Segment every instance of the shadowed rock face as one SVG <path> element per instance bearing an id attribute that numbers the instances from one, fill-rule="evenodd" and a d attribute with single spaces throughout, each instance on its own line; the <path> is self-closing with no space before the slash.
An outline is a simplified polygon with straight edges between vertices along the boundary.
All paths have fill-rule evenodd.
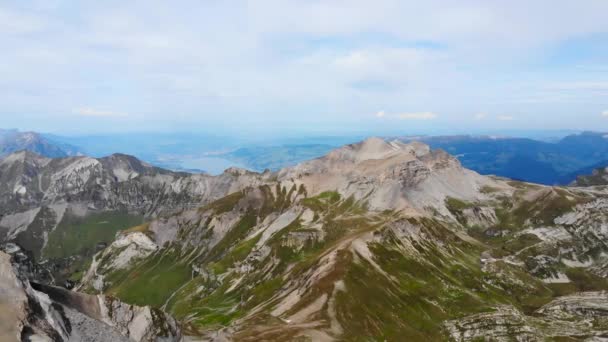
<path id="1" fill-rule="evenodd" d="M 24 276 L 16 272 L 11 261 L 10 255 L 0 251 L 0 314 L 2 318 L 1 323 L 4 341 L 18 341 L 39 338 L 54 341 L 67 341 L 71 328 L 65 317 L 63 310 L 53 304 L 47 296 L 34 290 Z"/>
<path id="2" fill-rule="evenodd" d="M 2 341 L 36 341 L 40 340 L 61 342 L 66 341 L 158 341 L 180 341 L 181 331 L 174 319 L 160 310 L 129 305 L 109 297 L 83 294 L 56 287 L 35 283 L 30 284 L 26 276 L 27 264 L 15 264 L 11 255 L 0 252 L 0 329 Z"/>

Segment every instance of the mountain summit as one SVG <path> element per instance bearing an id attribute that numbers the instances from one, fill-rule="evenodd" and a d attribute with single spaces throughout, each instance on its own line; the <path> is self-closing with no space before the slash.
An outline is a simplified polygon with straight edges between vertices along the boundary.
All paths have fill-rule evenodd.
<path id="1" fill-rule="evenodd" d="M 336 191 L 347 197 L 365 198 L 372 209 L 403 209 L 407 208 L 422 210 L 429 206 L 442 208 L 446 196 L 462 197 L 472 201 L 482 195 L 478 190 L 485 186 L 499 186 L 491 178 L 483 177 L 472 171 L 462 168 L 458 160 L 441 150 L 431 151 L 428 145 L 416 142 L 404 143 L 397 141 L 387 142 L 378 138 L 370 138 L 360 143 L 345 146 L 331 152 L 326 156 L 279 171 L 279 180 L 292 181 L 297 185 L 303 184 L 313 195 L 325 191 Z"/>

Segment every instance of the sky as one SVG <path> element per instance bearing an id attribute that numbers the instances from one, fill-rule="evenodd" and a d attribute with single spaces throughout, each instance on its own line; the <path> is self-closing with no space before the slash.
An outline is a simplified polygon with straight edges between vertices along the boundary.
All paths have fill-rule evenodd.
<path id="1" fill-rule="evenodd" d="M 259 0 L 251 1 L 124 1 L 0 0 L 0 127 L 69 134 L 141 131 L 199 131 L 241 134 L 265 134 L 299 132 L 327 133 L 350 132 L 377 134 L 451 132 L 473 132 L 497 130 L 608 130 L 608 0 L 465 1 L 424 0 L 324 1 Z"/>

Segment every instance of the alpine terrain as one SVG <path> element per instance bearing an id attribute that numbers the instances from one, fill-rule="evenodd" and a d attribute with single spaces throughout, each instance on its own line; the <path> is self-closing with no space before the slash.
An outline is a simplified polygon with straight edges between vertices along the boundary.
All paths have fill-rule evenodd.
<path id="1" fill-rule="evenodd" d="M 74 157 L 50 159 L 28 152 L 13 153 L 0 161 L 0 233 L 5 253 L 0 253 L 1 286 L 0 323 L 6 339 L 46 338 L 55 341 L 110 341 L 122 338 L 138 341 L 457 341 L 541 341 L 602 340 L 608 333 L 608 189 L 601 186 L 577 187 L 553 187 L 482 175 L 463 167 L 455 157 L 422 143 L 371 138 L 359 143 L 343 146 L 322 157 L 274 172 L 257 173 L 233 168 L 218 176 L 177 173 L 156 168 L 124 154 L 104 158 Z"/>

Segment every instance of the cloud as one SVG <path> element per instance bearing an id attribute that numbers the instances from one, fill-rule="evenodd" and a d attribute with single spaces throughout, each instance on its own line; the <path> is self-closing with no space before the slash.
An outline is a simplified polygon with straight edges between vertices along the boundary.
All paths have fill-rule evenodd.
<path id="1" fill-rule="evenodd" d="M 83 107 L 85 108 L 74 109 L 73 113 L 81 116 L 90 117 L 123 117 L 127 115 L 124 113 L 105 110 L 101 110 L 88 107 Z"/>
<path id="2" fill-rule="evenodd" d="M 414 113 L 402 113 L 394 115 L 399 119 L 406 120 L 427 120 L 434 119 L 438 116 L 435 113 L 431 112 L 416 112 Z"/>
<path id="3" fill-rule="evenodd" d="M 580 82 L 571 82 L 557 83 L 553 84 L 548 87 L 550 89 L 569 91 L 574 91 L 578 90 L 585 91 L 608 91 L 608 82 Z"/>
<path id="4" fill-rule="evenodd" d="M 206 2 L 187 0 L 179 6 L 157 1 L 153 7 L 137 1 L 114 6 L 102 5 L 96 2 L 78 2 L 77 6 L 66 0 L 54 0 L 27 2 L 4 2 L 0 7 L 0 36 L 4 45 L 0 74 L 0 118 L 7 113 L 36 113 L 43 118 L 74 108 L 74 99 L 85 99 L 83 104 L 121 104 L 116 110 L 137 109 L 135 113 L 116 113 L 106 108 L 84 108 L 75 110 L 73 115 L 108 118 L 145 113 L 148 120 L 141 124 L 172 128 L 178 114 L 188 130 L 194 122 L 204 127 L 220 113 L 236 122 L 256 121 L 265 126 L 274 120 L 343 122 L 361 110 L 368 120 L 399 120 L 398 111 L 372 117 L 379 108 L 427 108 L 430 103 L 442 118 L 472 122 L 479 107 L 487 111 L 484 123 L 500 125 L 493 113 L 539 113 L 564 127 L 575 120 L 572 108 L 566 108 L 561 101 L 582 109 L 581 104 L 603 103 L 608 86 L 602 62 L 608 40 L 607 1 L 595 0 L 582 3 L 545 0 L 482 1 L 450 2 L 432 0 L 422 3 L 392 0 L 364 1 L 332 1 L 260 0 L 254 7 L 245 2 Z M 401 119 L 430 120 L 435 115 L 406 113 Z M 30 121 L 17 116 L 4 125 L 30 125 Z M 522 106 L 522 98 L 535 97 L 534 108 Z M 63 123 L 51 120 L 46 130 L 62 129 Z M 529 128 L 529 122 L 516 118 L 516 123 Z M 594 71 L 572 68 L 582 63 Z M 102 129 L 95 120 L 91 120 L 92 129 Z"/>
<path id="5" fill-rule="evenodd" d="M 378 111 L 373 115 L 377 118 L 389 118 L 403 120 L 426 120 L 435 119 L 437 116 L 434 112 L 420 112 L 404 113 L 388 114 L 383 111 Z"/>
<path id="6" fill-rule="evenodd" d="M 487 114 L 485 113 L 479 113 L 475 115 L 475 119 L 478 120 L 482 120 L 486 118 Z"/>
<path id="7" fill-rule="evenodd" d="M 505 115 L 502 115 L 497 117 L 497 119 L 500 121 L 513 121 L 514 119 L 514 117 L 513 116 Z"/>
<path id="8" fill-rule="evenodd" d="M 602 112 L 601 115 L 604 117 L 608 117 L 608 110 L 606 110 Z"/>

